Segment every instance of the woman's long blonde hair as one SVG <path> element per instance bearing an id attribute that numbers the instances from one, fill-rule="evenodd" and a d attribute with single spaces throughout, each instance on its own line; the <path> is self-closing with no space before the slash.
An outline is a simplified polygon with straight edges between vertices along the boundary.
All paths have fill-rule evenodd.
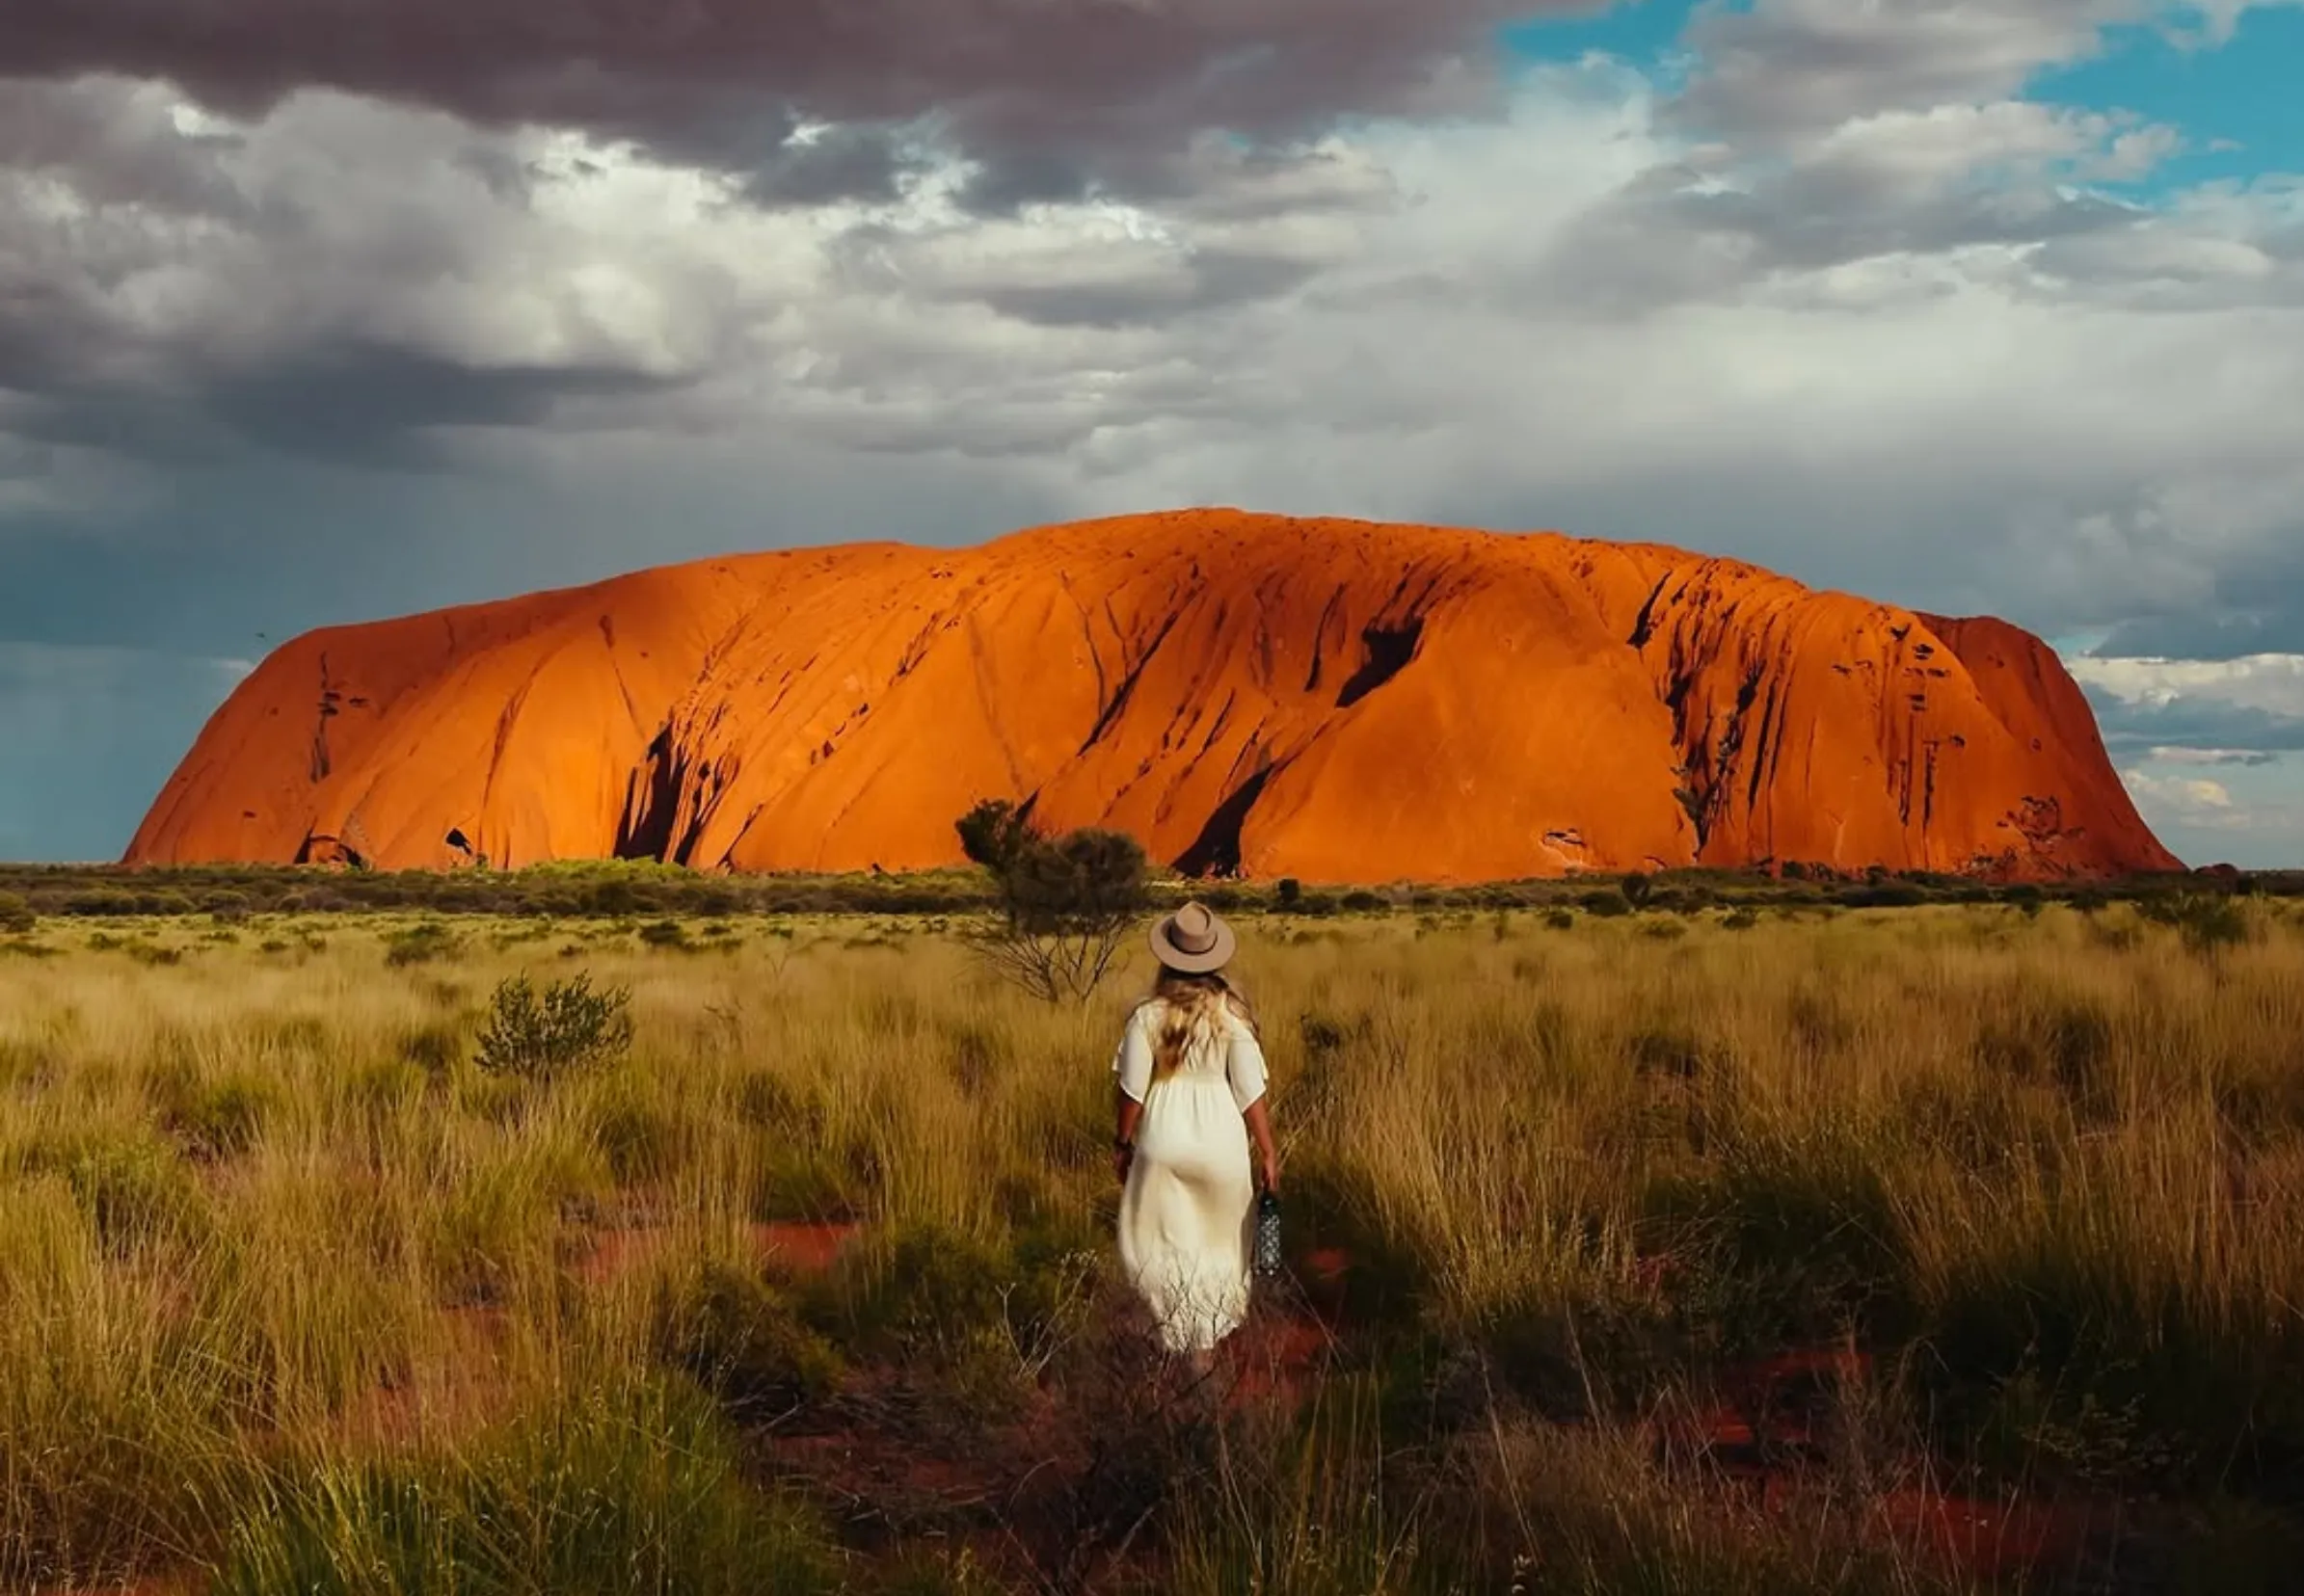
<path id="1" fill-rule="evenodd" d="M 1154 1046 L 1154 1079 L 1163 1079 L 1175 1073 L 1192 1038 L 1214 1024 L 1219 1014 L 1226 1009 L 1247 1025 L 1252 1034 L 1260 1034 L 1251 1004 L 1222 972 L 1188 973 L 1162 965 L 1149 1000 L 1163 1002 L 1166 1011 Z"/>

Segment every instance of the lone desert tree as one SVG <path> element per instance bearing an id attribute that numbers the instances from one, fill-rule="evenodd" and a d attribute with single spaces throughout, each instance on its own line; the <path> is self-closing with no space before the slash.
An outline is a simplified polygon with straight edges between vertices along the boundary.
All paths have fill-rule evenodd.
<path id="1" fill-rule="evenodd" d="M 1113 963 L 1131 928 L 1148 906 L 1146 854 L 1137 839 L 1123 833 L 1085 827 L 1052 838 L 1035 827 L 1028 811 L 1005 800 L 986 800 L 955 822 L 964 854 L 991 876 L 997 903 L 977 941 L 980 952 L 1001 972 L 1042 1000 L 1086 1000 Z"/>

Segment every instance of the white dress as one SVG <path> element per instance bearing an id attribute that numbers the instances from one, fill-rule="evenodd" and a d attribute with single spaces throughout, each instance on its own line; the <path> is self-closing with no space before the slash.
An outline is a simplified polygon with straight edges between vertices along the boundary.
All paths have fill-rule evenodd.
<path id="1" fill-rule="evenodd" d="M 1123 1268 L 1150 1307 L 1165 1346 L 1174 1353 L 1209 1349 L 1243 1323 L 1248 1306 L 1254 1179 L 1244 1112 L 1266 1092 L 1266 1062 L 1251 1027 L 1227 1004 L 1219 1004 L 1194 1026 L 1175 1070 L 1155 1083 L 1155 1052 L 1170 1005 L 1154 998 L 1132 1013 L 1112 1063 L 1119 1087 L 1143 1106 L 1118 1216 L 1118 1249 Z"/>

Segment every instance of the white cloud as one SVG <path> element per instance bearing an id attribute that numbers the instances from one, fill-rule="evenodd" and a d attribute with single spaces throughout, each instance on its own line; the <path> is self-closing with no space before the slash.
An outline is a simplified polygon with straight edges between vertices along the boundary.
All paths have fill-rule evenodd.
<path id="1" fill-rule="evenodd" d="M 2205 811 L 2224 815 L 2233 810 L 2233 798 L 2228 788 L 2220 782 L 2199 778 L 2169 778 L 2154 776 L 2143 770 L 2131 768 L 2121 773 L 2130 791 L 2141 800 L 2199 824 Z"/>
<path id="2" fill-rule="evenodd" d="M 2122 768 L 2123 780 L 2149 825 L 2181 857 L 2197 864 L 2224 861 L 2254 868 L 2293 868 L 2304 863 L 2304 801 L 2299 801 L 2299 761 L 2286 756 L 2271 766 L 2236 766 L 2228 780 L 2202 779 L 2194 767 L 2156 758 Z"/>
<path id="3" fill-rule="evenodd" d="M 2149 756 L 2155 762 L 2183 766 L 2259 766 L 2273 762 L 2275 756 L 2252 750 L 2155 745 L 2149 749 Z"/>
<path id="4" fill-rule="evenodd" d="M 2189 700 L 2204 701 L 2304 718 L 2304 654 L 2262 654 L 2228 660 L 2186 660 L 2078 657 L 2067 662 L 2077 680 L 2098 686 L 2127 702 L 2157 705 Z"/>

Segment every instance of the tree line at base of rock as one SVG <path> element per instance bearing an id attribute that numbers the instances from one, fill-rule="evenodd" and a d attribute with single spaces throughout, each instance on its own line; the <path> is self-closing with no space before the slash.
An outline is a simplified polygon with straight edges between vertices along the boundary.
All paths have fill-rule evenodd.
<path id="1" fill-rule="evenodd" d="M 390 911 L 595 918 L 733 915 L 951 917 L 1003 908 L 1003 886 L 980 865 L 906 874 L 754 875 L 706 872 L 645 861 L 582 861 L 507 870 L 376 871 L 323 865 L 233 864 L 160 866 L 0 864 L 0 936 L 23 934 L 40 918 L 214 916 L 228 920 L 253 915 Z M 2304 897 L 2304 871 L 2250 872 L 2220 870 L 2049 885 L 2005 884 L 1932 872 L 1835 871 L 1788 863 L 1782 872 L 1694 868 L 1446 887 L 1404 883 L 1383 887 L 1330 888 L 1290 880 L 1185 879 L 1146 864 L 1141 877 L 1145 902 L 1158 905 L 1194 896 L 1227 915 L 1276 914 L 1297 917 L 1474 910 L 1571 910 L 1605 916 L 1781 906 L 1900 907 L 1935 903 L 2068 903 L 2082 909 L 2191 894 Z"/>

